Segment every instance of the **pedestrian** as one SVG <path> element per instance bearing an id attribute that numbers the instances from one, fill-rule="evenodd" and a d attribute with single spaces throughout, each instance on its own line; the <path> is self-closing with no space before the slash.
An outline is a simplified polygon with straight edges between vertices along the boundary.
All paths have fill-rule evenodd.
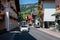
<path id="1" fill-rule="evenodd" d="M 54 24 L 56 25 L 56 31 L 58 32 L 59 31 L 59 27 L 58 23 Z"/>
<path id="2" fill-rule="evenodd" d="M 27 19 L 29 23 L 29 25 L 32 25 L 32 15 L 30 13 L 27 15 Z"/>
<path id="3" fill-rule="evenodd" d="M 27 16 L 28 21 L 29 20 L 32 20 L 32 15 L 29 13 Z"/>
<path id="4" fill-rule="evenodd" d="M 34 10 L 36 9 L 34 9 L 31 14 L 32 14 L 33 20 L 33 22 L 34 24 L 37 17 L 37 12 Z"/>

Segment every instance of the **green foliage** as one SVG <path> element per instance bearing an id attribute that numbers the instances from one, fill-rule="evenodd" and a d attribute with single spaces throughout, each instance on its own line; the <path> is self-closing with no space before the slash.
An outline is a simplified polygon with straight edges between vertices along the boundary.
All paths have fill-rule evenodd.
<path id="1" fill-rule="evenodd" d="M 29 11 L 33 10 L 33 9 L 38 7 L 38 3 L 33 3 L 35 4 L 32 4 L 20 5 L 20 8 L 21 12 L 26 12 L 24 11 L 31 10 Z"/>
<path id="2" fill-rule="evenodd" d="M 19 17 L 20 15 L 19 20 L 26 20 L 26 15 L 27 17 L 28 13 L 31 13 L 33 9 L 36 9 L 37 14 L 38 12 L 38 5 L 39 4 L 36 3 L 32 4 L 20 5 L 20 8 Z"/>
<path id="3" fill-rule="evenodd" d="M 22 21 L 23 19 L 23 15 L 20 11 L 19 14 L 18 21 Z"/>

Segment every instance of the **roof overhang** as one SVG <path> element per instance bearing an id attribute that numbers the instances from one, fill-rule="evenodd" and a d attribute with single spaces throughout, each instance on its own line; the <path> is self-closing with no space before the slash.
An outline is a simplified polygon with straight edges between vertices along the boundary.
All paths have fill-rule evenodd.
<path id="1" fill-rule="evenodd" d="M 54 16 L 60 15 L 60 10 L 57 11 L 53 14 L 51 15 Z"/>

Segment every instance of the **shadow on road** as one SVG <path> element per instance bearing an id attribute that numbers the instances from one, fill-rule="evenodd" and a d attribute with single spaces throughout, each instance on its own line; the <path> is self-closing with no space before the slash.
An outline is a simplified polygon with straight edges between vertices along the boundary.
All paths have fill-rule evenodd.
<path id="1" fill-rule="evenodd" d="M 17 27 L 11 30 L 12 31 L 20 31 L 20 29 L 21 28 Z"/>
<path id="2" fill-rule="evenodd" d="M 19 33 L 13 33 L 7 32 L 9 33 L 5 33 L 1 35 L 0 36 L 0 40 L 36 40 L 36 38 L 35 38 L 27 32 Z"/>
<path id="3" fill-rule="evenodd" d="M 14 40 L 36 40 L 34 37 L 27 32 L 24 32 L 20 34 L 16 34 L 14 37 Z"/>

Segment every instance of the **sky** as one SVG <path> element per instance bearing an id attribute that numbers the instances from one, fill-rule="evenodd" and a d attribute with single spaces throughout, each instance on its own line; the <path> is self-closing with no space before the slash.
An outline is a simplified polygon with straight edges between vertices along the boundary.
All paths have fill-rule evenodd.
<path id="1" fill-rule="evenodd" d="M 19 0 L 19 3 L 22 4 L 28 4 L 37 3 L 39 1 L 37 0 Z"/>

